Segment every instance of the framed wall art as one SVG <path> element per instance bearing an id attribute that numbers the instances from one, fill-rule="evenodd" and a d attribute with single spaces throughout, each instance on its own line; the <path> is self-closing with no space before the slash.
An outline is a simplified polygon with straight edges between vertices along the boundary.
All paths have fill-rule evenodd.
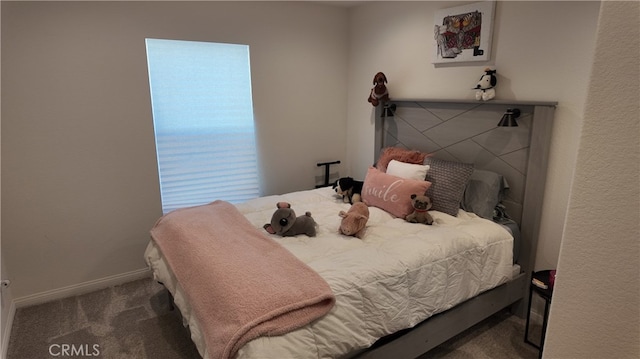
<path id="1" fill-rule="evenodd" d="M 495 1 L 482 1 L 475 3 L 443 9 L 436 11 L 434 22 L 434 51 L 433 64 L 485 61 L 490 60 L 495 5 Z"/>

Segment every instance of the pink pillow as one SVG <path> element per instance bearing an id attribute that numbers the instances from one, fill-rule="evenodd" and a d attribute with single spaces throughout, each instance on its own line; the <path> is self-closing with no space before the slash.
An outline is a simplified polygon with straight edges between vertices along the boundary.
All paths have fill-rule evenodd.
<path id="1" fill-rule="evenodd" d="M 374 206 L 384 210 L 399 218 L 404 218 L 413 211 L 411 203 L 411 194 L 423 195 L 431 184 L 430 182 L 411 179 L 406 179 L 390 175 L 380 171 L 374 167 L 370 167 L 364 180 L 364 184 L 362 190 L 362 201 L 369 206 Z"/>
<path id="2" fill-rule="evenodd" d="M 400 162 L 422 165 L 424 161 L 428 154 L 415 150 L 410 150 L 398 147 L 387 147 L 382 150 L 382 152 L 376 164 L 376 168 L 385 173 L 390 160 L 396 160 Z"/>

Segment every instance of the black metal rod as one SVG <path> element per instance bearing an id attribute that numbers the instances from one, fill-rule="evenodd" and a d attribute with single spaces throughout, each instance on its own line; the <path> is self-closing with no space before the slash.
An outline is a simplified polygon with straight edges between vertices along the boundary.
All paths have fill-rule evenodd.
<path id="1" fill-rule="evenodd" d="M 330 165 L 335 164 L 339 164 L 340 162 L 338 159 L 337 161 L 329 162 L 317 163 L 317 167 L 325 166 L 325 173 L 324 184 L 322 185 L 316 185 L 316 188 L 325 187 L 329 185 L 330 167 Z"/>

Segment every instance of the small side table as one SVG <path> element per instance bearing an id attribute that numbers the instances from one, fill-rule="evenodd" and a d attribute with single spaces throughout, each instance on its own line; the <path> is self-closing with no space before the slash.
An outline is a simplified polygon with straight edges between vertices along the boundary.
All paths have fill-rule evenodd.
<path id="1" fill-rule="evenodd" d="M 529 344 L 539 349 L 539 358 L 542 358 L 542 355 L 546 332 L 550 305 L 552 298 L 553 290 L 553 286 L 555 282 L 555 278 L 556 270 L 542 270 L 544 271 L 533 272 L 531 281 L 528 306 L 524 341 Z M 529 338 L 529 329 L 530 325 L 531 309 L 533 293 L 535 293 L 541 297 L 545 302 L 545 307 L 541 334 L 540 345 L 530 341 Z"/>

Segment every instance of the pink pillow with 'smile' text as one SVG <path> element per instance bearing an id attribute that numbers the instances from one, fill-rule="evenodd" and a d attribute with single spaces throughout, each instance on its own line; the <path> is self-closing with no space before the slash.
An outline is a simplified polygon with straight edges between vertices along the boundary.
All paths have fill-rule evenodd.
<path id="1" fill-rule="evenodd" d="M 369 206 L 377 207 L 386 211 L 399 218 L 404 218 L 413 211 L 411 203 L 411 194 L 423 195 L 431 184 L 430 182 L 411 179 L 406 179 L 390 175 L 380 171 L 373 167 L 370 167 L 366 175 L 362 191 L 362 196 L 363 202 Z"/>

